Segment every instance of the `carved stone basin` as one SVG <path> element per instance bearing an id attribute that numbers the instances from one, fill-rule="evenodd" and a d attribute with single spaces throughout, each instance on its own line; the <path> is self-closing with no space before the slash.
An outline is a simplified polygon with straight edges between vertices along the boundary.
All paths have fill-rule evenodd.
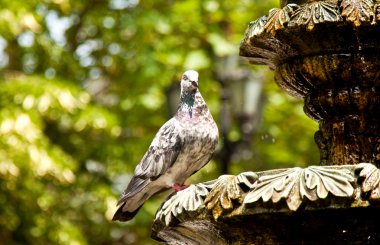
<path id="1" fill-rule="evenodd" d="M 240 48 L 240 55 L 254 64 L 266 64 L 274 71 L 277 84 L 289 94 L 304 100 L 304 111 L 311 118 L 319 122 L 319 129 L 315 134 L 315 140 L 320 150 L 320 166 L 270 170 L 262 172 L 245 172 L 235 176 L 225 175 L 215 180 L 194 185 L 169 197 L 157 212 L 152 231 L 152 238 L 171 244 L 369 244 L 380 244 L 380 230 L 376 227 L 380 217 L 380 112 L 380 1 L 365 0 L 295 1 L 281 1 L 281 8 L 270 10 L 268 14 L 249 24 Z"/>
<path id="2" fill-rule="evenodd" d="M 380 117 L 378 110 L 380 103 L 379 91 L 380 69 L 380 25 L 376 22 L 380 20 L 379 5 L 370 0 L 347 0 L 345 1 L 312 1 L 299 5 L 292 3 L 286 4 L 283 8 L 270 10 L 268 15 L 250 23 L 240 49 L 240 55 L 247 58 L 251 63 L 265 64 L 274 69 L 277 84 L 285 91 L 291 95 L 305 100 L 304 110 L 307 115 L 320 123 L 320 130 L 316 134 L 316 140 L 321 152 L 321 164 L 356 164 L 360 162 L 371 162 L 380 165 L 379 139 L 380 129 Z"/>
<path id="3" fill-rule="evenodd" d="M 362 242 L 366 244 L 380 241 L 380 233 L 376 224 L 380 217 L 380 170 L 368 162 L 356 165 L 328 166 L 311 166 L 304 169 L 298 167 L 287 169 L 272 170 L 261 172 L 245 172 L 236 176 L 230 175 L 224 175 L 213 181 L 193 185 L 182 191 L 175 193 L 166 200 L 156 215 L 152 231 L 152 237 L 160 241 L 164 241 L 169 244 L 252 244 L 303 243 L 324 244 L 328 241 L 337 244 L 345 244 L 349 241 L 358 244 Z"/>

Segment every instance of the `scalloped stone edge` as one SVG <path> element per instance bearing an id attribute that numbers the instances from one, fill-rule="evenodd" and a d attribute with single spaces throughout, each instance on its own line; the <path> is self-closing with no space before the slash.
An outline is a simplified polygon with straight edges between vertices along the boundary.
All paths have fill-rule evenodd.
<path id="1" fill-rule="evenodd" d="M 261 213 L 277 211 L 298 211 L 300 207 L 307 208 L 313 203 L 317 205 L 320 200 L 338 199 L 345 202 L 346 207 L 363 207 L 378 203 L 380 199 L 380 169 L 370 163 L 361 163 L 356 165 L 311 166 L 304 168 L 297 167 L 285 169 L 278 169 L 259 172 L 244 172 L 238 175 L 222 175 L 218 179 L 193 185 L 186 189 L 172 194 L 162 205 L 156 214 L 154 223 L 160 223 L 165 226 L 171 226 L 188 219 L 197 219 L 211 215 L 216 220 L 221 217 L 229 217 L 235 215 L 242 215 L 246 213 Z M 273 205 L 278 205 L 277 209 L 273 209 Z M 285 204 L 280 201 L 285 199 Z"/>

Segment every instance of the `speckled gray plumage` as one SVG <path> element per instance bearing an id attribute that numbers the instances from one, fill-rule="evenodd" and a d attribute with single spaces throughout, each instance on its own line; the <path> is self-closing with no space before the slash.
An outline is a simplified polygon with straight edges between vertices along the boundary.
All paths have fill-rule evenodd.
<path id="1" fill-rule="evenodd" d="M 181 82 L 181 95 L 180 102 L 176 114 L 159 129 L 148 150 L 138 165 L 136 166 L 134 174 L 128 186 L 120 198 L 118 203 L 119 207 L 112 220 L 126 221 L 133 218 L 139 209 L 148 198 L 157 193 L 170 188 L 174 185 L 183 185 L 187 178 L 196 172 L 210 161 L 214 152 L 218 139 L 218 131 L 217 126 L 212 117 L 198 89 L 198 73 L 194 71 L 186 71 L 182 77 Z"/>

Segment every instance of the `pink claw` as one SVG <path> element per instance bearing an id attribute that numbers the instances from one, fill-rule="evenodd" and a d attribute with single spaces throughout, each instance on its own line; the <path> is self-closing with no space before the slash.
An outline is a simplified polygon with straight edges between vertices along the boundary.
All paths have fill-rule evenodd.
<path id="1" fill-rule="evenodd" d="M 172 186 L 173 189 L 177 191 L 180 191 L 185 189 L 189 187 L 191 185 L 181 185 L 174 183 Z"/>

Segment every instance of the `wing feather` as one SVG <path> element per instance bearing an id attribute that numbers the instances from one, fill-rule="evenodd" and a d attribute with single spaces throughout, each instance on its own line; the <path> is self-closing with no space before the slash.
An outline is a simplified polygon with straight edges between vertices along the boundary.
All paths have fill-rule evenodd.
<path id="1" fill-rule="evenodd" d="M 176 160 L 182 148 L 183 142 L 180 136 L 180 131 L 174 118 L 172 118 L 160 128 L 160 129 L 153 140 L 148 150 L 140 162 L 135 169 L 134 175 L 128 186 L 125 190 L 118 203 L 120 204 L 128 198 L 143 190 L 151 181 L 156 179 L 164 173 L 167 169 L 171 167 Z"/>
<path id="2" fill-rule="evenodd" d="M 172 119 L 162 126 L 156 135 L 151 144 L 148 150 L 142 159 L 140 163 L 136 166 L 135 173 L 136 176 L 142 176 L 154 179 L 165 172 L 169 168 L 170 168 L 177 158 L 181 150 L 183 143 L 183 141 L 180 136 L 179 129 L 174 119 Z"/>

